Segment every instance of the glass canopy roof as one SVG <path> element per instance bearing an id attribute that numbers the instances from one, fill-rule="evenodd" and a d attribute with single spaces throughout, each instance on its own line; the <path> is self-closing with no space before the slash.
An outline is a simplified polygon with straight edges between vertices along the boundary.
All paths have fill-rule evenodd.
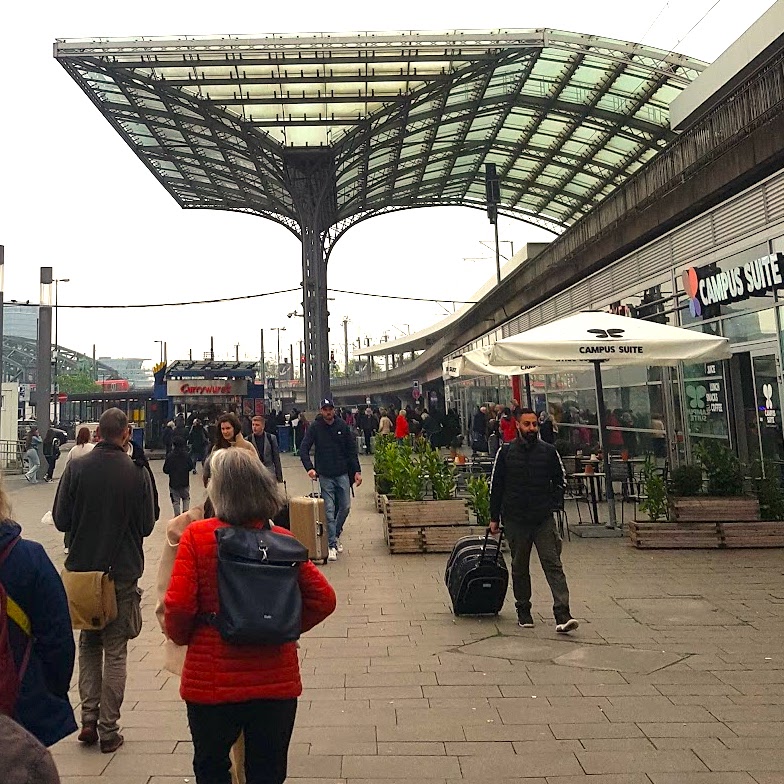
<path id="1" fill-rule="evenodd" d="M 451 32 L 401 32 L 164 39 L 57 40 L 54 55 L 182 207 L 242 210 L 280 221 L 299 234 L 301 204 L 286 171 L 287 155 L 317 148 L 330 159 L 330 225 L 346 224 L 391 209 L 449 204 L 485 207 L 484 163 L 495 163 L 501 180 L 501 212 L 559 231 L 575 223 L 674 138 L 668 123 L 668 105 L 706 66 L 698 60 L 636 44 L 546 29 Z"/>

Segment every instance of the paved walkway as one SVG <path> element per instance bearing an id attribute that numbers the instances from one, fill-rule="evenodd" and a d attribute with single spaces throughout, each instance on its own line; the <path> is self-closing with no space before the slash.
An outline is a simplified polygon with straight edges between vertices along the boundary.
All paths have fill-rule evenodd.
<path id="1" fill-rule="evenodd" d="M 454 619 L 443 583 L 444 556 L 391 556 L 386 552 L 380 516 L 374 512 L 370 482 L 359 490 L 344 538 L 346 549 L 339 562 L 324 567 L 338 594 L 338 612 L 302 640 L 303 693 L 290 755 L 290 780 L 299 784 L 410 782 L 441 784 L 519 781 L 544 784 L 784 784 L 784 562 L 781 551 L 635 551 L 624 540 L 574 539 L 564 547 L 564 560 L 580 629 L 567 640 L 554 634 L 549 595 L 537 563 L 533 565 L 535 630 L 518 629 L 511 601 L 498 619 Z M 127 744 L 109 756 L 66 739 L 53 750 L 65 784 L 178 784 L 193 780 L 189 734 L 176 678 L 161 670 L 161 636 L 154 621 L 151 591 L 164 527 L 160 522 L 147 544 L 143 634 L 130 645 L 129 679 L 122 720 Z M 17 516 L 29 537 L 42 541 L 59 568 L 63 560 L 60 535 L 38 522 L 53 500 L 55 485 L 28 486 L 19 478 L 8 479 Z M 283 456 L 291 493 L 306 492 L 309 483 L 293 457 Z M 165 518 L 170 509 L 160 463 L 154 463 Z"/>

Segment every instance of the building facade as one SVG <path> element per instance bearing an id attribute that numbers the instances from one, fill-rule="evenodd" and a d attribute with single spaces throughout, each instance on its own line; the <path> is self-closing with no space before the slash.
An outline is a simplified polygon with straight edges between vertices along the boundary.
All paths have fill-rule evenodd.
<path id="1" fill-rule="evenodd" d="M 697 443 L 722 443 L 736 450 L 744 462 L 784 460 L 784 434 L 782 430 L 782 334 L 784 311 L 784 172 L 777 173 L 525 312 L 463 348 L 461 353 L 582 310 L 602 310 L 726 336 L 732 345 L 732 359 L 670 368 L 650 367 L 608 368 L 603 371 L 606 407 L 610 412 L 609 448 L 626 449 L 632 454 L 653 452 L 676 463 L 689 458 Z M 548 410 L 559 424 L 559 447 L 567 453 L 597 443 L 596 402 L 592 371 L 530 377 L 531 402 L 538 411 Z M 447 393 L 467 423 L 476 406 L 484 402 L 508 402 L 513 394 L 513 380 L 496 377 L 448 380 Z"/>

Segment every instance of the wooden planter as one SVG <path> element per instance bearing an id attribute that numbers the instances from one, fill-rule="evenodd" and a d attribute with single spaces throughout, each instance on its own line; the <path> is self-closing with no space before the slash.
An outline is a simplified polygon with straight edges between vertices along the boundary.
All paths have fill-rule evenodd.
<path id="1" fill-rule="evenodd" d="M 758 499 L 744 496 L 732 497 L 702 496 L 692 497 L 672 497 L 669 502 L 670 508 L 670 519 L 675 522 L 734 522 L 757 521 L 761 518 Z"/>
<path id="2" fill-rule="evenodd" d="M 444 501 L 402 501 L 381 496 L 388 545 L 391 553 L 417 553 L 450 552 L 456 540 L 475 531 L 477 527 L 469 525 L 467 505 L 465 499 L 452 499 Z"/>
<path id="3" fill-rule="evenodd" d="M 698 496 L 694 497 L 675 497 L 670 500 L 671 522 L 632 521 L 629 525 L 630 542 L 639 549 L 657 548 L 678 549 L 784 547 L 784 521 L 760 521 L 759 503 L 757 499 L 745 497 L 720 497 Z"/>

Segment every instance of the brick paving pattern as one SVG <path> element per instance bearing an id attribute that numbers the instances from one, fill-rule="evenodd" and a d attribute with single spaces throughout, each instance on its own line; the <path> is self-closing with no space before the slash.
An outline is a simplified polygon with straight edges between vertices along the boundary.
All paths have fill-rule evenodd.
<path id="1" fill-rule="evenodd" d="M 386 550 L 380 516 L 374 511 L 371 481 L 359 488 L 344 537 L 345 551 L 339 561 L 324 568 L 338 595 L 338 612 L 300 641 L 304 687 L 290 754 L 289 781 L 299 784 L 393 784 L 398 781 L 441 784 L 524 781 L 530 784 L 784 784 L 784 562 L 781 551 L 636 551 L 619 539 L 577 539 L 565 544 L 563 557 L 580 629 L 568 639 L 555 634 L 549 593 L 535 557 L 532 561 L 535 629 L 518 629 L 511 594 L 499 619 L 454 619 L 443 583 L 444 555 L 390 556 Z M 190 737 L 176 677 L 162 670 L 162 638 L 153 617 L 153 583 L 165 525 L 159 522 L 146 547 L 144 631 L 130 646 L 129 677 L 122 719 L 126 745 L 111 756 L 81 747 L 70 737 L 52 749 L 64 784 L 179 784 L 193 780 Z M 52 503 L 55 485 L 29 486 L 16 477 L 7 480 L 16 515 L 29 537 L 42 542 L 59 568 L 63 558 L 60 534 L 38 521 Z M 309 492 L 309 483 L 295 458 L 285 455 L 284 466 L 291 494 Z M 153 462 L 165 519 L 171 509 L 160 462 Z M 193 477 L 192 496 L 200 499 L 200 477 Z"/>

